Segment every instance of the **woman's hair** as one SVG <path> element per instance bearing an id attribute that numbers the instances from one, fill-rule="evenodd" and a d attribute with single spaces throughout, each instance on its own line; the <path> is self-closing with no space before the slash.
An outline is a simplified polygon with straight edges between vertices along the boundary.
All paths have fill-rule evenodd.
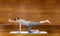
<path id="1" fill-rule="evenodd" d="M 19 18 L 17 17 L 13 19 L 14 21 L 19 20 Z"/>

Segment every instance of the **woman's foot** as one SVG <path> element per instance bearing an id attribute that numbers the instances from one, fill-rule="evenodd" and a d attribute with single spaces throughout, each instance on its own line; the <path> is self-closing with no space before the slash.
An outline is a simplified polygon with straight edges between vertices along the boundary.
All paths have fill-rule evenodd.
<path id="1" fill-rule="evenodd" d="M 48 20 L 45 21 L 48 22 L 49 24 L 52 23 Z"/>
<path id="2" fill-rule="evenodd" d="M 33 31 L 28 31 L 29 34 L 33 33 L 31 32 Z"/>

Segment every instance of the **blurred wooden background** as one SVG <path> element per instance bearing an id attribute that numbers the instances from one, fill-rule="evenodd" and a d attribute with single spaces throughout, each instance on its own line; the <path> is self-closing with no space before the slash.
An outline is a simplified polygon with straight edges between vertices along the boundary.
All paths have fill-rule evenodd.
<path id="1" fill-rule="evenodd" d="M 45 23 L 45 25 L 37 26 L 37 28 L 34 26 L 33 29 L 45 30 L 49 32 L 54 32 L 54 33 L 46 35 L 46 36 L 50 36 L 50 35 L 53 36 L 54 35 L 54 36 L 60 36 L 59 33 L 57 34 L 57 33 L 55 33 L 55 32 L 60 32 L 59 30 L 60 30 L 60 0 L 0 0 L 0 32 L 1 34 L 0 34 L 1 36 L 20 36 L 20 35 L 11 35 L 5 32 L 8 32 L 12 30 L 18 30 L 18 23 L 10 23 L 10 22 L 8 22 L 8 19 L 13 19 L 14 17 L 19 17 L 25 19 L 26 20 L 34 21 L 35 22 L 35 21 L 42 21 L 42 20 L 46 20 L 47 19 L 51 21 L 51 24 Z M 24 29 L 24 27 L 23 27 L 23 30 L 27 30 L 27 26 L 26 29 Z M 25 36 L 25 35 L 21 35 L 21 36 Z M 40 36 L 40 35 L 36 35 L 36 36 Z M 35 36 L 35 35 L 32 35 L 32 36 Z M 45 35 L 42 35 L 42 36 L 45 36 Z M 27 36 L 29 36 L 28 34 Z M 48 24 L 48 25 L 47 25 Z M 54 33 L 55 33 L 55 34 Z M 4 34 L 4 35 L 3 35 Z M 31 36 L 31 35 L 30 35 Z"/>

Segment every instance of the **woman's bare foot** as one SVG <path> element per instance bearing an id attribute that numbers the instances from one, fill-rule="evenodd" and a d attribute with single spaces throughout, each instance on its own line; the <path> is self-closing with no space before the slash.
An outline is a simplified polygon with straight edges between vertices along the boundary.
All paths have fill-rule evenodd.
<path id="1" fill-rule="evenodd" d="M 48 20 L 45 21 L 48 22 L 49 24 L 52 23 Z"/>

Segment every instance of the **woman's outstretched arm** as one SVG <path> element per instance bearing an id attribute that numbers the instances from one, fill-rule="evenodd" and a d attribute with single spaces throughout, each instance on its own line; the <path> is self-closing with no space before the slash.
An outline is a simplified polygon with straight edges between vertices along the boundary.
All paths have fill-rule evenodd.
<path id="1" fill-rule="evenodd" d="M 12 22 L 18 22 L 18 20 L 16 21 L 14 21 L 10 19 L 7 21 Z"/>

